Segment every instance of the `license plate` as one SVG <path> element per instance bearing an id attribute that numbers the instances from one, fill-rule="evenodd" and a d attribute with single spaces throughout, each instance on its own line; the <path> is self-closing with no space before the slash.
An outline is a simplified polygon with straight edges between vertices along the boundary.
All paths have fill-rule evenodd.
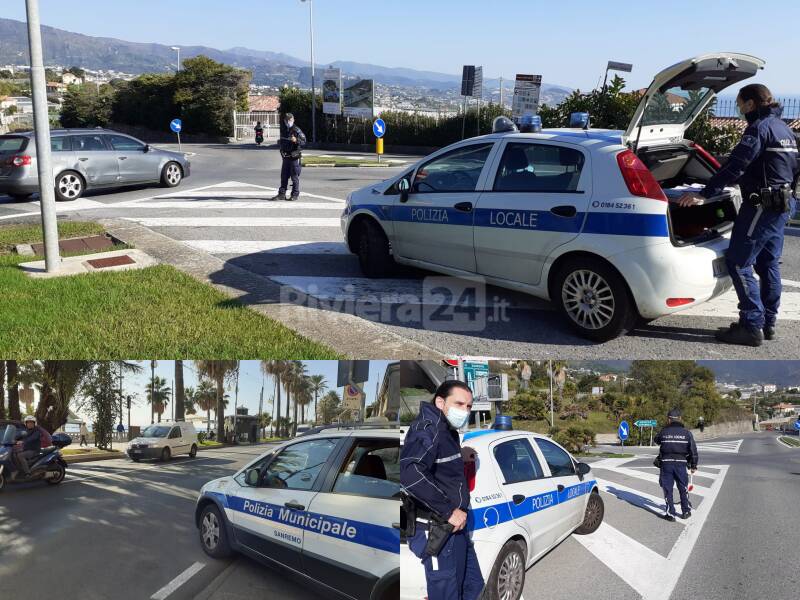
<path id="1" fill-rule="evenodd" d="M 141 450 L 132 450 L 132 453 L 135 454 L 141 454 Z"/>
<path id="2" fill-rule="evenodd" d="M 713 272 L 714 277 L 719 278 L 728 275 L 727 267 L 725 261 L 723 257 L 716 259 L 712 262 L 712 266 Z"/>

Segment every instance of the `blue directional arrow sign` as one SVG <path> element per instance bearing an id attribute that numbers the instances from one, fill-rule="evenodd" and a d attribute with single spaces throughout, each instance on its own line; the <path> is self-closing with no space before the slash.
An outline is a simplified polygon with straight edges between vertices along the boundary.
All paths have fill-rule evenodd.
<path id="1" fill-rule="evenodd" d="M 174 132 L 179 134 L 182 129 L 182 123 L 181 119 L 175 118 L 177 119 L 173 119 L 170 123 L 170 129 Z"/>
<path id="2" fill-rule="evenodd" d="M 629 425 L 627 421 L 623 421 L 619 424 L 618 431 L 618 436 L 620 440 L 624 441 L 629 438 L 630 430 Z"/>
<path id="3" fill-rule="evenodd" d="M 374 121 L 373 126 L 373 132 L 376 138 L 380 138 L 384 136 L 386 131 L 386 127 L 385 122 L 379 118 Z"/>
<path id="4" fill-rule="evenodd" d="M 655 420 L 638 420 L 636 421 L 635 421 L 634 425 L 640 428 L 645 427 L 653 427 L 657 426 L 657 421 Z"/>
<path id="5" fill-rule="evenodd" d="M 800 430 L 800 420 L 796 421 L 795 420 L 794 425 L 793 423 L 795 429 Z"/>

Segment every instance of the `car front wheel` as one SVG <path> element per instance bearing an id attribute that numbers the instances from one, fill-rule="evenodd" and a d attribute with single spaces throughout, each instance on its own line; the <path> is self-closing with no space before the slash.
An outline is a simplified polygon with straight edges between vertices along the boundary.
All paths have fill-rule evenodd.
<path id="1" fill-rule="evenodd" d="M 162 451 L 161 455 L 161 459 L 164 463 L 165 462 L 169 461 L 171 457 L 171 452 L 169 448 L 165 447 Z"/>
<path id="2" fill-rule="evenodd" d="M 189 454 L 190 458 L 195 458 L 197 454 L 197 446 L 193 444 L 191 447 Z"/>
<path id="3" fill-rule="evenodd" d="M 589 257 L 582 257 L 568 261 L 558 272 L 553 289 L 552 299 L 557 303 L 561 312 L 581 336 L 597 342 L 605 342 L 625 334 L 633 328 L 638 318 L 637 311 L 623 279 L 612 267 L 601 260 Z"/>
<path id="4" fill-rule="evenodd" d="M 594 533 L 602 523 L 604 515 L 604 504 L 602 499 L 598 493 L 591 493 L 588 500 L 583 520 L 581 524 L 575 531 L 576 534 L 584 535 Z"/>
<path id="5" fill-rule="evenodd" d="M 525 579 L 525 571 L 526 551 L 524 545 L 518 541 L 509 541 L 501 550 L 494 564 L 485 588 L 483 600 L 518 600 L 521 596 Z"/>
<path id="6" fill-rule="evenodd" d="M 76 200 L 82 196 L 85 188 L 84 182 L 81 176 L 77 173 L 73 171 L 67 171 L 58 175 L 55 181 L 55 193 L 57 201 L 69 201 Z"/>
<path id="7" fill-rule="evenodd" d="M 395 262 L 392 256 L 389 240 L 379 225 L 372 221 L 363 221 L 357 234 L 356 245 L 361 271 L 369 278 L 380 278 L 390 276 L 394 270 Z"/>
<path id="8" fill-rule="evenodd" d="M 163 187 L 172 188 L 178 186 L 182 180 L 183 175 L 181 167 L 175 162 L 170 162 L 166 164 L 162 170 L 161 183 Z"/>
<path id="9" fill-rule="evenodd" d="M 201 544 L 206 554 L 214 558 L 225 558 L 231 555 L 231 550 L 224 524 L 218 508 L 214 504 L 209 504 L 201 511 L 199 532 Z"/>

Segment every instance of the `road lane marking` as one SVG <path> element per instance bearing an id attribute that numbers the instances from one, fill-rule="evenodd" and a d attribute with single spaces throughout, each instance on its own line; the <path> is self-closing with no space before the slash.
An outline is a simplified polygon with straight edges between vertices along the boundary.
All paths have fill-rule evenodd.
<path id="1" fill-rule="evenodd" d="M 327 210 L 341 213 L 341 206 L 326 202 L 320 202 L 272 201 L 266 198 L 254 200 L 215 200 L 216 195 L 206 200 L 195 200 L 187 198 L 179 201 L 153 201 L 146 203 L 116 203 L 113 208 L 129 208 L 134 207 L 144 209 L 233 209 L 306 210 Z"/>
<path id="2" fill-rule="evenodd" d="M 724 317 L 738 318 L 738 299 L 735 292 L 732 290 L 706 303 L 704 303 L 673 314 L 679 316 Z M 800 292 L 790 292 L 784 291 L 781 296 L 781 303 L 778 321 L 800 321 Z"/>
<path id="3" fill-rule="evenodd" d="M 738 453 L 744 439 L 739 440 L 732 441 L 706 442 L 698 443 L 697 446 L 698 451 L 712 452 L 717 453 Z"/>
<path id="4" fill-rule="evenodd" d="M 155 593 L 149 598 L 152 600 L 164 600 L 196 574 L 205 567 L 205 563 L 195 562 L 188 568 L 170 582 Z"/>
<path id="5" fill-rule="evenodd" d="M 658 497 L 627 486 L 598 477 L 595 478 L 602 491 L 614 496 L 619 500 L 629 503 L 644 509 L 656 515 L 663 515 L 663 510 L 664 498 Z M 637 498 L 627 498 L 617 494 L 612 489 Z M 656 509 L 648 505 L 648 503 L 656 505 Z M 636 502 L 639 498 L 647 502 Z"/>
<path id="6" fill-rule="evenodd" d="M 242 240 L 184 240 L 183 243 L 193 248 L 212 254 L 246 254 L 259 253 L 292 254 L 347 255 L 351 254 L 346 245 L 342 242 L 300 241 Z"/>
<path id="7" fill-rule="evenodd" d="M 124 217 L 125 220 L 136 222 L 148 227 L 213 227 L 217 228 L 224 227 L 315 227 L 340 228 L 340 221 L 338 217 L 332 218 L 275 217 L 152 217 Z"/>

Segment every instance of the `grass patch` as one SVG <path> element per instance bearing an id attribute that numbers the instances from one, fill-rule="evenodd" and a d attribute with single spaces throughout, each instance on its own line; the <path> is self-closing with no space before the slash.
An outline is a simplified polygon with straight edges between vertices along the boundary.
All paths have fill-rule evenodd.
<path id="1" fill-rule="evenodd" d="M 223 445 L 221 442 L 217 441 L 203 440 L 205 441 L 200 442 L 200 446 L 203 447 L 218 447 Z"/>
<path id="2" fill-rule="evenodd" d="M 800 447 L 800 439 L 790 437 L 786 436 L 780 436 L 780 440 L 784 443 L 791 446 L 796 447 Z"/>
<path id="3" fill-rule="evenodd" d="M 43 242 L 43 237 L 41 224 L 26 224 L 22 225 L 0 225 L 0 255 L 11 253 L 16 245 L 25 243 L 29 244 Z M 63 239 L 104 234 L 104 228 L 98 223 L 73 221 L 62 221 L 58 223 L 59 239 Z M 32 257 L 27 257 L 28 261 L 37 259 Z"/>
<path id="4" fill-rule="evenodd" d="M 122 452 L 119 450 L 104 450 L 97 448 L 73 448 L 72 449 L 66 448 L 61 450 L 62 454 L 66 456 L 87 455 L 103 455 L 112 453 L 115 454 L 119 454 Z"/>
<path id="5" fill-rule="evenodd" d="M 0 253 L 0 289 L 3 293 L 3 307 L 0 313 L 0 355 L 14 356 L 18 359 L 144 359 L 156 356 L 164 359 L 198 356 L 221 358 L 273 357 L 304 359 L 339 358 L 334 350 L 303 337 L 288 328 L 249 309 L 208 285 L 203 284 L 169 266 L 161 265 L 141 270 L 124 272 L 102 272 L 47 280 L 31 279 L 18 269 L 17 265 L 32 258 Z M 36 237 L 27 226 L 3 227 L 4 242 L 13 245 Z M 83 224 L 70 232 L 95 233 L 103 229 L 92 229 L 91 224 Z"/>
<path id="6" fill-rule="evenodd" d="M 378 164 L 377 158 L 357 158 L 334 156 L 319 156 L 314 155 L 310 156 L 303 156 L 302 161 L 302 166 L 317 165 L 348 166 L 373 165 Z M 382 159 L 380 164 L 388 166 L 393 163 L 387 159 Z"/>

